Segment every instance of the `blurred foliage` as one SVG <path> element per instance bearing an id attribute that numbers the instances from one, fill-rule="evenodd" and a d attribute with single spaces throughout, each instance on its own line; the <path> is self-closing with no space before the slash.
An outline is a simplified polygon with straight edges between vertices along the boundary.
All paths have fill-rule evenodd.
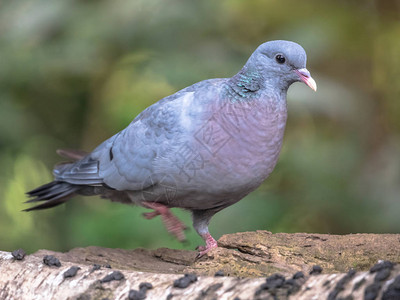
<path id="1" fill-rule="evenodd" d="M 309 1 L 223 0 L 219 1 L 147 0 L 88 1 L 80 0 L 51 1 L 41 0 L 16 0 L 0 2 L 0 250 L 11 250 L 21 247 L 31 252 L 41 248 L 61 250 L 90 245 L 125 248 L 140 247 L 176 247 L 193 248 L 201 242 L 192 228 L 188 233 L 189 244 L 181 245 L 166 234 L 159 219 L 148 221 L 139 216 L 145 209 L 110 202 L 96 198 L 78 198 L 51 210 L 23 213 L 24 192 L 50 180 L 52 166 L 59 160 L 54 151 L 58 148 L 93 149 L 97 144 L 127 126 L 132 119 L 146 107 L 165 96 L 193 83 L 207 78 L 231 76 L 240 69 L 253 50 L 264 41 L 275 39 L 286 39 L 299 42 L 308 52 L 308 67 L 318 84 L 318 92 L 314 93 L 303 85 L 297 84 L 290 88 L 288 99 L 289 119 L 282 154 L 274 172 L 262 186 L 239 203 L 217 214 L 211 222 L 210 230 L 217 239 L 224 233 L 261 229 L 277 232 L 312 232 L 340 234 L 354 232 L 398 232 L 400 228 L 400 6 L 399 1 Z M 176 211 L 186 224 L 191 224 L 189 213 Z"/>

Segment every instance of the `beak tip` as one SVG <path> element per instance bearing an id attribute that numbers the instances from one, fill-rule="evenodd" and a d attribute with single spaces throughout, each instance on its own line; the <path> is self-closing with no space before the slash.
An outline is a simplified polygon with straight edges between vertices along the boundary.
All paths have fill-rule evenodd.
<path id="1" fill-rule="evenodd" d="M 308 70 L 304 68 L 305 69 L 302 69 L 296 70 L 296 72 L 299 76 L 301 81 L 305 83 L 308 86 L 314 91 L 316 92 L 317 90 L 317 85 L 315 81 L 311 76 Z"/>
<path id="2" fill-rule="evenodd" d="M 315 93 L 317 90 L 317 86 L 315 81 L 310 77 L 311 81 L 310 79 L 308 83 L 306 83 Z"/>

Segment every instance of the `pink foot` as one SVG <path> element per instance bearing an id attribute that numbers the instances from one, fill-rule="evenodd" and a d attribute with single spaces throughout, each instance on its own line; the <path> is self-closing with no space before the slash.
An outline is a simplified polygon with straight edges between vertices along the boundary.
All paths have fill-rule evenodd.
<path id="1" fill-rule="evenodd" d="M 147 219 L 151 219 L 159 215 L 161 215 L 162 220 L 167 231 L 176 237 L 180 241 L 185 241 L 185 236 L 184 231 L 186 227 L 177 217 L 173 215 L 168 207 L 164 205 L 159 203 L 149 202 L 145 202 L 141 203 L 146 207 L 155 210 L 152 212 L 144 213 L 143 216 Z"/>
<path id="2" fill-rule="evenodd" d="M 147 219 L 151 219 L 161 214 L 156 211 L 154 211 L 152 212 L 143 213 L 143 216 Z"/>
<path id="3" fill-rule="evenodd" d="M 217 241 L 208 233 L 201 235 L 204 240 L 205 240 L 206 244 L 206 246 L 200 246 L 196 248 L 200 251 L 199 252 L 196 258 L 200 258 L 211 250 L 218 247 Z"/>

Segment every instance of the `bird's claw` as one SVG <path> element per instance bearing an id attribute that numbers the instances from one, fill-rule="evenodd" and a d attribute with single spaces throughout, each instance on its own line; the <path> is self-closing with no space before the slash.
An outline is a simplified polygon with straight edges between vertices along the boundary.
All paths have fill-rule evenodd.
<path id="1" fill-rule="evenodd" d="M 213 249 L 218 247 L 217 241 L 208 233 L 203 235 L 202 236 L 206 243 L 206 246 L 199 246 L 196 248 L 199 252 L 196 257 L 196 259 L 200 258 L 206 254 Z"/>
<path id="2" fill-rule="evenodd" d="M 143 205 L 148 208 L 155 210 L 152 212 L 143 213 L 143 216 L 147 219 L 151 219 L 159 215 L 161 216 L 162 220 L 167 231 L 177 238 L 180 242 L 184 242 L 186 239 L 184 232 L 187 228 L 176 216 L 172 214 L 172 213 L 168 207 L 162 204 L 158 203 L 144 202 Z"/>
<path id="3" fill-rule="evenodd" d="M 142 214 L 144 218 L 149 219 L 151 219 L 161 214 L 157 213 L 159 212 L 154 211 L 153 212 L 149 212 L 145 213 Z"/>

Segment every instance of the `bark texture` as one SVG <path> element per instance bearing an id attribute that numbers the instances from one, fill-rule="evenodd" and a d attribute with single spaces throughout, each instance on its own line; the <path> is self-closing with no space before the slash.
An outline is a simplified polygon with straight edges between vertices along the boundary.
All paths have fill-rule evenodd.
<path id="1" fill-rule="evenodd" d="M 353 234 L 344 236 L 300 233 L 294 234 L 272 234 L 266 231 L 259 231 L 225 235 L 218 240 L 219 247 L 209 255 L 196 260 L 196 251 L 161 249 L 153 250 L 137 249 L 133 250 L 111 249 L 97 247 L 77 248 L 65 253 L 59 253 L 46 250 L 41 250 L 18 261 L 8 252 L 0 252 L 0 299 L 138 299 L 145 296 L 149 299 L 232 299 L 236 297 L 242 299 L 311 299 L 321 299 L 339 299 L 350 295 L 355 299 L 363 299 L 366 293 L 375 293 L 377 299 L 394 292 L 400 298 L 400 266 L 395 264 L 400 262 L 400 234 Z M 45 265 L 42 259 L 47 255 L 53 255 L 61 261 L 61 267 Z M 184 277 L 184 273 L 197 274 L 197 280 L 192 276 L 182 279 L 174 285 L 174 281 Z M 318 268 L 314 268 L 314 275 L 308 275 L 316 264 L 322 268 L 322 274 L 318 274 Z M 146 284 L 139 285 L 146 282 L 152 283 L 153 289 L 145 288 Z M 213 276 L 218 271 L 222 271 L 224 276 Z M 304 277 L 299 274 L 293 278 L 294 273 L 303 271 Z M 376 266 L 379 260 L 387 261 Z M 69 269 L 74 266 L 81 269 Z M 395 288 L 398 281 L 399 289 Z M 282 276 L 272 275 L 278 273 Z"/>

